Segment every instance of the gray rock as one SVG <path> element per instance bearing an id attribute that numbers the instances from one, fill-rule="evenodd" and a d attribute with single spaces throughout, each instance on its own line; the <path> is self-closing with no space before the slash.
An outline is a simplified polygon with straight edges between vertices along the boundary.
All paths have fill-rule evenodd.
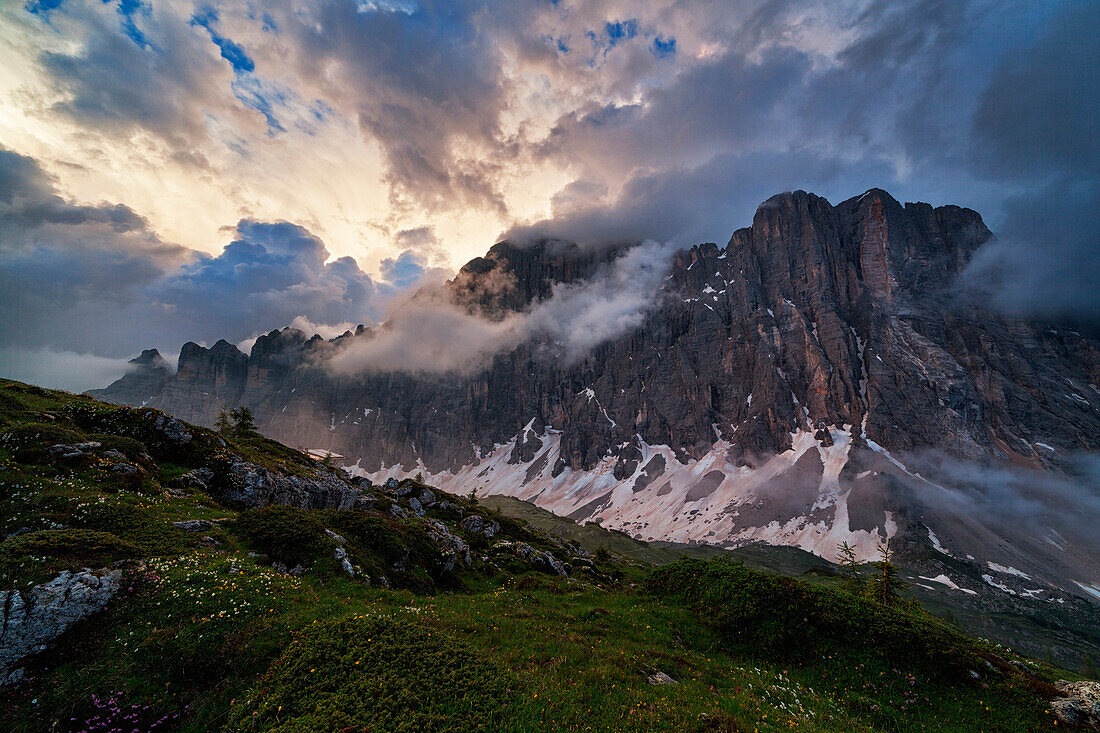
<path id="1" fill-rule="evenodd" d="M 360 495 L 359 490 L 331 473 L 319 471 L 312 476 L 291 475 L 279 473 L 246 461 L 234 461 L 228 465 L 228 475 L 225 481 L 216 483 L 208 489 L 220 498 L 249 507 L 259 507 L 271 504 L 281 504 L 306 509 L 346 509 L 354 506 Z"/>
<path id="2" fill-rule="evenodd" d="M 678 682 L 662 671 L 657 671 L 647 677 L 649 684 L 654 685 L 677 685 Z"/>
<path id="3" fill-rule="evenodd" d="M 30 654 L 45 650 L 53 641 L 75 623 L 103 609 L 120 588 L 121 570 L 104 570 L 93 571 L 87 569 L 77 572 L 64 571 L 50 581 L 23 592 L 16 590 L 0 592 L 0 679 L 8 679 L 18 662 Z"/>
<path id="4" fill-rule="evenodd" d="M 427 519 L 428 529 L 427 534 L 440 549 L 443 555 L 440 565 L 442 572 L 451 572 L 460 563 L 468 566 L 473 562 L 469 547 L 463 539 L 451 533 L 443 522 L 433 519 Z"/>
<path id="5" fill-rule="evenodd" d="M 1062 679 L 1055 684 L 1056 688 L 1064 697 L 1058 698 L 1051 702 L 1051 708 L 1060 723 L 1088 730 L 1100 730 L 1100 682 L 1092 681 L 1070 682 Z"/>
<path id="6" fill-rule="evenodd" d="M 433 506 L 437 502 L 436 495 L 430 489 L 423 489 L 416 498 L 422 506 L 426 508 Z"/>
<path id="7" fill-rule="evenodd" d="M 207 492 L 213 484 L 215 480 L 215 474 L 211 469 L 204 467 L 191 470 L 179 477 L 178 482 L 187 488 Z"/>
<path id="8" fill-rule="evenodd" d="M 516 542 L 511 545 L 512 551 L 521 559 L 526 561 L 538 570 L 563 576 L 568 576 L 568 570 L 565 564 L 559 560 L 551 553 L 547 551 L 541 551 L 524 542 Z"/>
<path id="9" fill-rule="evenodd" d="M 464 518 L 460 523 L 460 527 L 464 530 L 472 534 L 480 534 L 491 539 L 499 533 L 501 528 L 498 522 L 494 520 L 487 520 L 479 515 L 471 515 Z"/>
<path id="10" fill-rule="evenodd" d="M 396 504 L 391 504 L 389 510 L 392 516 L 399 519 L 405 519 L 408 515 L 401 507 Z"/>
<path id="11" fill-rule="evenodd" d="M 418 499 L 414 498 L 409 498 L 409 504 L 410 510 L 417 516 L 424 516 L 425 510 Z"/>
<path id="12" fill-rule="evenodd" d="M 158 414 L 154 420 L 154 428 L 161 433 L 168 442 L 181 447 L 191 442 L 193 435 L 184 422 L 169 415 L 165 414 Z"/>
<path id="13" fill-rule="evenodd" d="M 205 531 L 213 527 L 213 523 L 207 520 L 192 519 L 172 522 L 172 525 L 186 532 L 196 532 Z"/>
<path id="14" fill-rule="evenodd" d="M 345 548 L 341 546 L 336 548 L 334 551 L 334 557 L 340 564 L 342 569 L 350 576 L 354 577 L 356 573 L 348 558 Z"/>
<path id="15" fill-rule="evenodd" d="M 144 472 L 142 469 L 135 465 L 128 463 L 119 463 L 111 465 L 109 470 L 114 474 L 121 476 L 141 476 Z"/>
<path id="16" fill-rule="evenodd" d="M 325 533 L 328 537 L 342 546 L 342 545 L 346 544 L 346 539 L 332 530 L 325 528 Z"/>

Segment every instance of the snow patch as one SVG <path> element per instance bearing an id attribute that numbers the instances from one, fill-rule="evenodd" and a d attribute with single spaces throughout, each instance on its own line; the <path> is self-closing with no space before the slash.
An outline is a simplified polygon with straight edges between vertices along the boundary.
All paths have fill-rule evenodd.
<path id="1" fill-rule="evenodd" d="M 995 572 L 1003 574 L 1012 575 L 1025 579 L 1030 580 L 1030 576 L 1015 568 L 1010 566 L 1006 566 L 993 562 L 987 562 L 988 567 Z"/>
<path id="2" fill-rule="evenodd" d="M 982 574 L 982 579 L 989 585 L 1011 595 L 1017 595 L 1015 590 L 1012 589 L 1002 583 L 996 582 L 990 574 Z"/>
<path id="3" fill-rule="evenodd" d="M 958 586 L 954 581 L 944 574 L 941 574 L 933 578 L 924 576 L 919 576 L 921 579 L 942 584 L 949 588 L 963 592 L 970 595 L 976 595 L 976 591 Z"/>

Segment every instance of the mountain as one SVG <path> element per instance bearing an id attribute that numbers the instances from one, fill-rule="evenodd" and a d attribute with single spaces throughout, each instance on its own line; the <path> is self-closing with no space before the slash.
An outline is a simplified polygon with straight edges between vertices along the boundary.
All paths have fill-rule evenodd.
<path id="1" fill-rule="evenodd" d="M 250 406 L 262 432 L 292 445 L 330 450 L 353 459 L 353 471 L 376 480 L 420 474 L 450 492 L 511 495 L 578 521 L 597 521 L 641 539 L 734 546 L 756 541 L 800 547 L 835 561 L 843 541 L 870 560 L 886 537 L 936 587 L 956 593 L 990 593 L 1012 603 L 1054 604 L 1066 592 L 1100 599 L 1100 547 L 1089 525 L 1097 511 L 1091 462 L 1100 446 L 1100 349 L 1094 339 L 1066 328 L 1005 316 L 959 295 L 958 280 L 975 253 L 993 237 L 978 213 L 961 207 L 898 202 L 881 189 L 836 204 L 802 190 L 778 195 L 759 206 L 751 226 L 735 231 L 725 248 L 709 242 L 675 253 L 649 307 L 628 327 L 573 358 L 556 338 L 534 335 L 491 355 L 481 369 L 436 374 L 390 369 L 344 375 L 330 368 L 330 356 L 381 337 L 388 325 L 346 333 L 330 341 L 287 328 L 260 336 L 248 356 L 227 342 L 183 346 L 176 375 L 162 380 L 145 351 L 129 375 L 94 395 L 117 403 L 148 405 L 209 426 L 222 406 Z M 489 324 L 502 324 L 603 275 L 623 261 L 632 247 L 586 248 L 556 240 L 522 246 L 503 241 L 466 265 L 444 289 L 445 302 Z"/>

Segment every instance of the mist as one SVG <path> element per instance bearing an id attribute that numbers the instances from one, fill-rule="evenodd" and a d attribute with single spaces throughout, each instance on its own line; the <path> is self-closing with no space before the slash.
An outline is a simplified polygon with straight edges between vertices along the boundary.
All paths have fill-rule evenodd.
<path id="1" fill-rule="evenodd" d="M 426 288 L 399 305 L 371 337 L 356 340 L 333 355 L 329 363 L 334 372 L 343 375 L 374 371 L 399 371 L 440 374 L 450 372 L 469 375 L 487 367 L 493 356 L 534 338 L 546 340 L 556 347 L 565 363 L 575 362 L 597 345 L 638 327 L 658 300 L 661 285 L 677 246 L 667 243 L 648 242 L 631 248 L 583 282 L 555 284 L 550 297 L 532 304 L 527 310 L 496 320 L 483 319 L 451 301 L 446 287 Z"/>

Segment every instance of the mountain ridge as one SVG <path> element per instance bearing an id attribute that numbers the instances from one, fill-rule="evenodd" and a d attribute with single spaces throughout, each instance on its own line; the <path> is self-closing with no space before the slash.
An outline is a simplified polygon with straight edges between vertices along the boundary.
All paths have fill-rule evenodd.
<path id="1" fill-rule="evenodd" d="M 644 539 L 731 545 L 760 540 L 803 547 L 833 560 L 845 540 L 868 559 L 887 536 L 926 546 L 934 534 L 952 554 L 1015 568 L 1063 589 L 1095 585 L 1095 541 L 1060 543 L 1043 534 L 1070 532 L 1065 525 L 1021 529 L 1019 517 L 985 516 L 968 502 L 989 493 L 977 478 L 958 483 L 952 462 L 1050 472 L 1072 471 L 1074 456 L 1096 452 L 1100 415 L 1090 401 L 1100 394 L 1100 350 L 1092 339 L 1065 329 L 1006 316 L 956 298 L 952 284 L 991 234 L 977 212 L 960 207 L 898 202 L 879 188 L 836 204 L 802 190 L 776 195 L 759 206 L 749 227 L 735 230 L 725 248 L 707 242 L 672 254 L 666 278 L 637 326 L 599 344 L 574 363 L 556 357 L 553 341 L 533 339 L 494 354 L 481 372 L 427 375 L 388 371 L 339 376 L 324 368 L 325 358 L 346 345 L 375 336 L 369 328 L 328 340 L 285 329 L 260 336 L 248 357 L 224 341 L 209 350 L 190 344 L 181 353 L 179 372 L 158 393 L 141 394 L 140 370 L 95 395 L 113 401 L 157 407 L 209 425 L 222 405 L 252 407 L 261 430 L 295 446 L 326 448 L 353 458 L 355 470 L 376 480 L 422 473 L 454 493 L 500 493 L 524 499 L 576 520 L 596 520 Z M 617 261 L 624 249 L 588 250 L 569 243 L 542 240 L 523 247 L 501 242 L 462 268 L 445 289 L 450 302 L 491 322 L 524 311 L 553 295 L 555 284 L 587 282 Z"/>

